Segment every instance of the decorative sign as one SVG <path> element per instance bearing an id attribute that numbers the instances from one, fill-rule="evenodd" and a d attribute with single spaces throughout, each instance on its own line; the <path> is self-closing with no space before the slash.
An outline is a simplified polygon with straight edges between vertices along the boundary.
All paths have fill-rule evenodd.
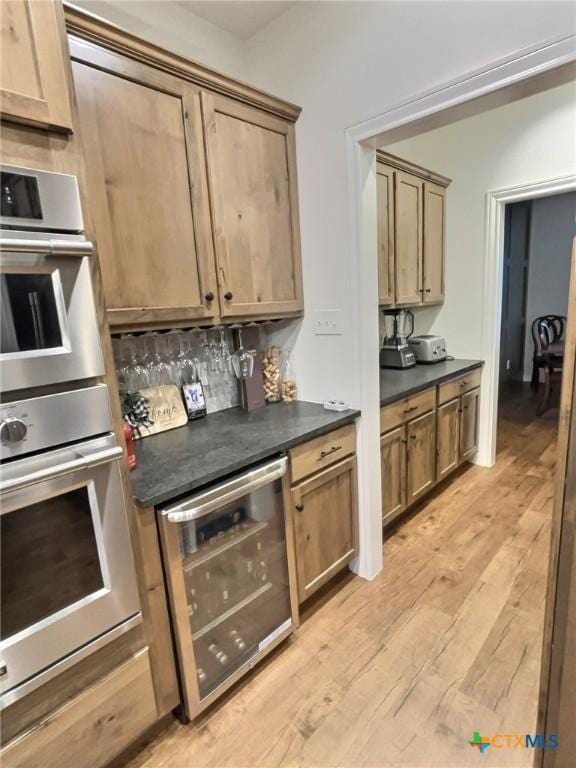
<path id="1" fill-rule="evenodd" d="M 136 432 L 135 437 L 141 438 L 185 425 L 189 420 L 178 388 L 175 384 L 143 389 L 139 393 L 146 403 L 148 414 L 147 422 L 140 424 Z"/>
<path id="2" fill-rule="evenodd" d="M 185 405 L 188 415 L 189 421 L 206 415 L 207 411 L 203 387 L 201 381 L 188 384 L 184 384 L 182 389 L 184 397 Z"/>

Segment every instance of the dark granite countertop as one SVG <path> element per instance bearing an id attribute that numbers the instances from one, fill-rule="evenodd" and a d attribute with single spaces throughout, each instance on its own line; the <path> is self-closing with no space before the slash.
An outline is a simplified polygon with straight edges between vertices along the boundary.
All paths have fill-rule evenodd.
<path id="1" fill-rule="evenodd" d="M 482 366 L 484 361 L 455 359 L 427 365 L 420 364 L 408 369 L 380 369 L 380 402 L 382 406 L 420 391 L 458 375 Z"/>
<path id="2" fill-rule="evenodd" d="M 186 426 L 155 435 L 136 442 L 137 467 L 131 474 L 136 504 L 142 506 L 155 506 L 220 479 L 317 436 L 354 421 L 361 413 L 351 409 L 341 412 L 325 410 L 322 405 L 301 401 L 291 403 L 279 403 L 248 413 L 236 407 L 211 414 Z"/>

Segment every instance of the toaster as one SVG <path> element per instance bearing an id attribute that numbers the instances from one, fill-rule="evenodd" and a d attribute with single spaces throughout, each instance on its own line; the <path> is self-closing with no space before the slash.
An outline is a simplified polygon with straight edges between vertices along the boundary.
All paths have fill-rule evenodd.
<path id="1" fill-rule="evenodd" d="M 426 364 L 439 362 L 447 358 L 446 345 L 443 337 L 431 334 L 423 334 L 425 335 L 413 336 L 408 339 L 409 345 L 414 354 L 417 363 L 422 363 Z"/>

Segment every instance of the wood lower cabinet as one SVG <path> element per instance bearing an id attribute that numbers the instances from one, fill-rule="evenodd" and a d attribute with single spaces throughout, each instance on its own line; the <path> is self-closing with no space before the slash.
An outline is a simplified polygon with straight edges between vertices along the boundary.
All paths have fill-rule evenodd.
<path id="1" fill-rule="evenodd" d="M 441 480 L 457 468 L 460 464 L 474 456 L 478 448 L 479 406 L 480 389 L 476 388 L 438 407 L 437 416 L 437 479 Z"/>
<path id="2" fill-rule="evenodd" d="M 462 462 L 473 456 L 476 452 L 478 448 L 479 406 L 480 389 L 478 388 L 465 394 L 460 398 L 461 402 L 460 446 L 460 461 Z"/>
<path id="3" fill-rule="evenodd" d="M 387 525 L 454 471 L 465 461 L 472 459 L 478 448 L 479 404 L 481 370 L 477 369 L 419 393 L 383 406 L 380 413 L 381 427 L 380 449 L 382 494 L 382 524 Z"/>
<path id="4" fill-rule="evenodd" d="M 407 491 L 407 504 L 409 505 L 433 487 L 436 481 L 436 411 L 432 411 L 410 422 L 406 425 L 407 435 L 407 479 L 406 483 Z"/>
<path id="5" fill-rule="evenodd" d="M 3 768 L 59 768 L 63 766 L 89 766 L 95 768 L 106 765 L 119 754 L 156 721 L 157 715 L 148 652 L 144 648 L 130 660 L 90 687 L 22 735 L 5 745 L 0 752 Z"/>
<path id="6" fill-rule="evenodd" d="M 62 3 L 58 0 L 3 0 L 0 4 L 0 97 L 2 118 L 43 128 L 72 132 L 73 127 L 69 86 L 69 75 Z"/>
<path id="7" fill-rule="evenodd" d="M 209 184 L 214 222 L 214 235 L 222 317 L 241 316 L 245 317 L 299 312 L 303 309 L 294 132 L 293 124 L 220 95 L 204 92 L 202 96 Z"/>
<path id="8" fill-rule="evenodd" d="M 458 398 L 438 407 L 437 414 L 437 477 L 439 481 L 456 469 L 460 462 L 460 434 L 461 408 L 460 399 Z"/>
<path id="9" fill-rule="evenodd" d="M 112 326 L 120 326 L 211 318 L 219 313 L 209 220 L 209 206 L 203 162 L 200 94 L 197 89 L 179 80 L 112 53 L 72 43 L 73 56 L 84 58 L 73 62 L 73 69 L 92 218 L 97 241 L 109 321 Z"/>
<path id="10" fill-rule="evenodd" d="M 379 305 L 384 306 L 411 306 L 443 303 L 444 298 L 444 269 L 446 198 L 446 189 L 451 180 L 414 164 L 383 152 L 378 152 L 376 165 L 379 287 Z"/>
<path id="11" fill-rule="evenodd" d="M 407 460 L 406 451 L 406 426 L 404 425 L 381 436 L 380 442 L 382 501 L 382 521 L 387 524 L 404 511 L 407 505 L 406 484 L 407 480 L 406 471 Z"/>
<path id="12" fill-rule="evenodd" d="M 290 492 L 291 502 L 290 517 L 294 534 L 294 548 L 299 602 L 303 602 L 340 570 L 344 569 L 357 553 L 357 475 L 355 454 L 339 461 L 330 453 L 333 463 L 292 485 Z M 348 445 L 347 450 L 353 454 L 356 445 Z"/>

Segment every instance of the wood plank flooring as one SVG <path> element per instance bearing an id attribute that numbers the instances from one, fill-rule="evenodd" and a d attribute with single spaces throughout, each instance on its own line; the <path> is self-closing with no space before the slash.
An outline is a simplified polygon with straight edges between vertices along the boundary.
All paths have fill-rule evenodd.
<path id="1" fill-rule="evenodd" d="M 467 743 L 475 730 L 488 734 L 535 731 L 555 452 L 557 411 L 537 418 L 529 395 L 519 394 L 501 409 L 497 465 L 490 469 L 470 467 L 444 486 L 384 542 L 385 570 L 371 583 L 349 575 L 306 615 L 297 636 L 193 726 L 174 723 L 130 762 L 130 768 L 237 768 L 244 767 L 385 768 L 443 768 L 531 766 L 533 750 L 489 748 L 482 756 Z"/>

